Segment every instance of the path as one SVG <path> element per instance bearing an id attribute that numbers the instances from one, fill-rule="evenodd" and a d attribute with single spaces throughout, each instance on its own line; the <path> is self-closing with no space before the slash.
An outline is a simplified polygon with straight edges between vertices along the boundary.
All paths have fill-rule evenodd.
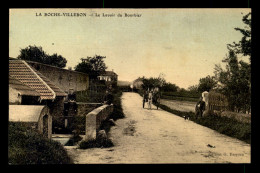
<path id="1" fill-rule="evenodd" d="M 159 109 L 148 110 L 142 108 L 142 99 L 137 93 L 123 93 L 122 102 L 123 110 L 126 116 L 125 118 L 116 121 L 117 125 L 112 127 L 110 131 L 110 136 L 115 146 L 110 148 L 98 148 L 82 150 L 74 147 L 65 147 L 74 160 L 75 163 L 83 164 L 90 163 L 250 163 L 250 145 L 236 139 L 220 134 L 215 131 L 172 114 Z"/>

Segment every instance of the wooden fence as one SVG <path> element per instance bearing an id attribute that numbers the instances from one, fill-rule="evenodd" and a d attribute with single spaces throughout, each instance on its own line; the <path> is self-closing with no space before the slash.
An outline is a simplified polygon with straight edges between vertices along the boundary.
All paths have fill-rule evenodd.
<path id="1" fill-rule="evenodd" d="M 208 95 L 208 109 L 214 111 L 212 110 L 223 111 L 227 111 L 228 109 L 228 101 L 226 96 L 220 93 L 215 92 L 211 91 L 210 91 Z"/>

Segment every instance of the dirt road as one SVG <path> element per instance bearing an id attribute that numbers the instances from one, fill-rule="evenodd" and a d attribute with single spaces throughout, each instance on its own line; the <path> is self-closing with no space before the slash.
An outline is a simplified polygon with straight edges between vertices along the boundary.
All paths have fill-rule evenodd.
<path id="1" fill-rule="evenodd" d="M 66 147 L 69 154 L 73 158 L 75 163 L 81 164 L 94 163 L 250 163 L 250 145 L 238 140 L 218 133 L 208 128 L 204 127 L 175 115 L 169 113 L 162 110 L 157 110 L 153 106 L 153 110 L 143 109 L 142 106 L 142 99 L 137 93 L 123 93 L 122 100 L 123 111 L 124 111 L 126 118 L 115 121 L 117 125 L 112 127 L 110 131 L 110 136 L 115 146 L 110 148 L 98 148 L 82 150 L 74 147 Z"/>

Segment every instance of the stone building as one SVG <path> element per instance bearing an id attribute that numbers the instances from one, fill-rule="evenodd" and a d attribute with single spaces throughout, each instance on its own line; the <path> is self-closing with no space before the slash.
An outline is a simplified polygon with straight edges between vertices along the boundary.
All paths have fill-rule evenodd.
<path id="1" fill-rule="evenodd" d="M 59 116 L 63 116 L 63 104 L 65 97 L 68 95 L 58 87 L 52 83 L 49 79 L 44 76 L 39 72 L 29 65 L 26 61 L 20 60 L 9 60 L 9 104 L 35 105 L 46 105 L 50 108 L 50 112 L 54 117 Z"/>
<path id="2" fill-rule="evenodd" d="M 32 104 L 39 102 L 40 97 L 40 93 L 16 79 L 9 75 L 9 104 L 14 105 L 27 104 L 25 103 L 29 100 Z"/>
<path id="3" fill-rule="evenodd" d="M 63 126 L 66 124 L 66 117 L 64 117 L 64 103 L 67 99 L 68 93 L 80 91 L 86 91 L 89 87 L 89 78 L 87 74 L 64 69 L 36 62 L 20 60 L 11 58 L 9 60 L 9 105 L 46 105 L 50 109 L 50 113 L 53 118 L 54 130 Z"/>
<path id="4" fill-rule="evenodd" d="M 49 65 L 36 62 L 28 61 L 26 61 L 29 65 L 35 69 L 50 80 L 55 85 L 61 89 L 66 93 L 69 93 L 70 90 L 73 90 L 75 92 L 80 91 L 84 91 L 88 89 L 89 87 L 89 78 L 88 74 L 83 73 L 71 70 L 64 69 Z"/>

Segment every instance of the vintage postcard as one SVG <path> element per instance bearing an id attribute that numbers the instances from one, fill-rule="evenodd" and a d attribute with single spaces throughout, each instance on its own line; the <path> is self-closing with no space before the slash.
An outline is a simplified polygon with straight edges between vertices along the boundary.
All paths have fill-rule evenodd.
<path id="1" fill-rule="evenodd" d="M 33 9 L 21 8 L 10 8 L 9 13 L 9 106 L 8 161 L 9 165 L 42 164 L 146 164 L 168 163 L 172 164 L 207 163 L 251 163 L 251 8 L 213 9 L 173 9 L 131 9 L 37 8 Z"/>

